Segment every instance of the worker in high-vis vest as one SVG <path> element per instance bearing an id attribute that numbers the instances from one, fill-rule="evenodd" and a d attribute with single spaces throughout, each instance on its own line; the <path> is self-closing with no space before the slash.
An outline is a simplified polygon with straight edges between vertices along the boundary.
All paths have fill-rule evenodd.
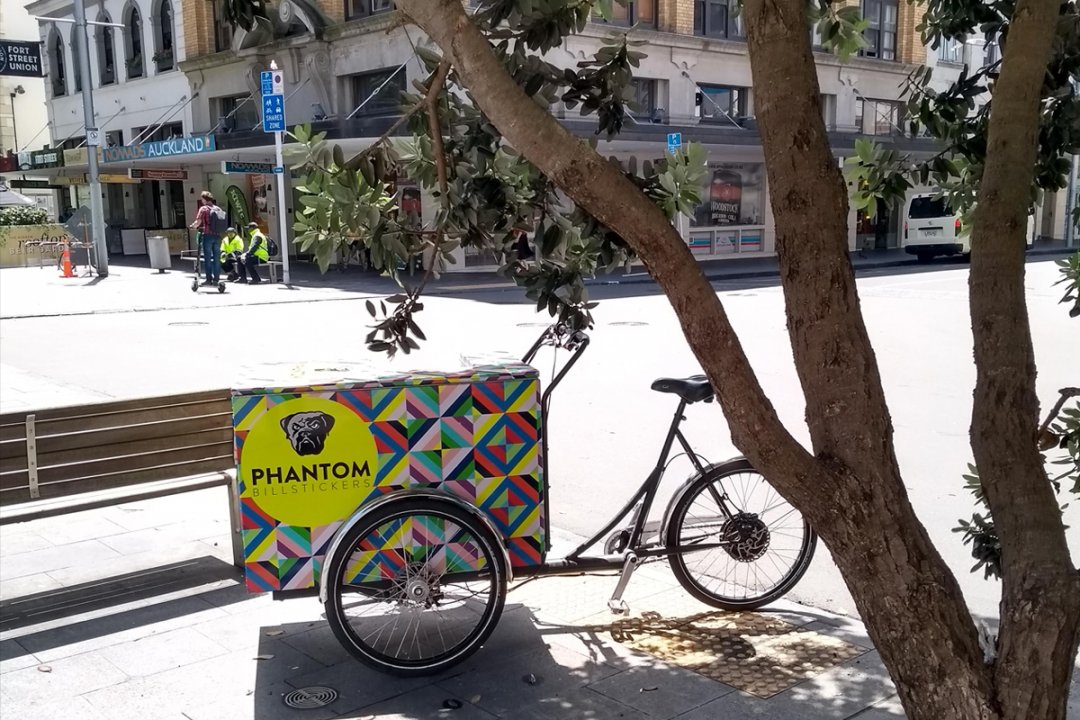
<path id="1" fill-rule="evenodd" d="M 221 259 L 222 269 L 228 273 L 227 280 L 231 282 L 237 281 L 241 275 L 239 267 L 244 249 L 244 239 L 239 235 L 234 227 L 228 227 L 221 241 Z"/>
<path id="2" fill-rule="evenodd" d="M 240 276 L 239 283 L 249 283 L 256 284 L 262 282 L 257 269 L 259 264 L 267 262 L 270 256 L 267 239 L 255 222 L 248 224 L 247 229 L 248 233 L 247 250 L 242 257 L 243 261 L 239 267 Z"/>

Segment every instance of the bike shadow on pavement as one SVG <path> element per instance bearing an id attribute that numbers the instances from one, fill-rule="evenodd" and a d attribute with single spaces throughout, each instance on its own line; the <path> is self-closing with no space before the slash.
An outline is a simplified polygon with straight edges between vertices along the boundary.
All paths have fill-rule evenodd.
<path id="1" fill-rule="evenodd" d="M 239 716 L 270 720 L 279 718 L 348 719 L 504 718 L 508 720 L 655 719 L 701 720 L 718 717 L 757 717 L 782 704 L 792 714 L 775 717 L 846 718 L 895 694 L 876 653 L 864 648 L 836 656 L 828 668 L 790 662 L 786 681 L 769 689 L 753 678 L 762 673 L 763 647 L 784 632 L 767 613 L 712 613 L 705 615 L 601 621 L 550 622 L 524 604 L 508 603 L 495 631 L 484 646 L 465 661 L 437 675 L 412 678 L 388 676 L 359 663 L 340 646 L 325 622 L 299 623 L 261 628 L 254 687 L 250 692 L 237 688 L 253 704 Z M 679 648 L 688 648 L 682 633 L 690 625 L 702 626 L 724 641 L 710 651 L 690 646 L 688 658 L 674 659 Z M 710 677 L 709 664 L 745 665 L 744 682 L 734 675 L 735 682 L 757 694 Z M 717 615 L 757 616 L 756 625 L 723 629 Z M 669 647 L 668 661 L 645 649 L 649 638 Z M 311 703 L 310 709 L 292 709 L 285 701 Z M 829 647 L 834 651 L 846 644 L 836 640 Z M 788 646 L 806 641 L 805 635 Z M 881 719 L 903 716 L 882 714 Z"/>

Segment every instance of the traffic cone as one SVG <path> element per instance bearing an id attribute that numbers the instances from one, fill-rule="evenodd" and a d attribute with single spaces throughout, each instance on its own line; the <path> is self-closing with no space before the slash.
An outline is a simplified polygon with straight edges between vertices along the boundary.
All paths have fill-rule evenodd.
<path id="1" fill-rule="evenodd" d="M 70 278 L 75 277 L 72 267 L 69 248 L 66 244 L 64 248 L 61 261 L 63 274 L 60 276 L 63 278 Z"/>

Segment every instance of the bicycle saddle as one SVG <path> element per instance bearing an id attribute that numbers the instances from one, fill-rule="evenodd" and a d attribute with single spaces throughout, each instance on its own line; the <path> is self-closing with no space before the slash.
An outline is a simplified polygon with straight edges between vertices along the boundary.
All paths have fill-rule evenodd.
<path id="1" fill-rule="evenodd" d="M 711 399 L 714 393 L 711 385 L 705 375 L 697 375 L 682 379 L 670 378 L 659 378 L 652 383 L 651 389 L 663 393 L 675 394 L 688 403 Z"/>

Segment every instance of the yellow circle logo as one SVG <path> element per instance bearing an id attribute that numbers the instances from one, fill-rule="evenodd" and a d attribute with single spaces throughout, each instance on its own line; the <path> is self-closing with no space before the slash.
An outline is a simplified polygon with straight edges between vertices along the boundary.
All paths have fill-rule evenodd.
<path id="1" fill-rule="evenodd" d="M 377 452 L 374 439 L 366 422 L 344 405 L 320 398 L 297 398 L 272 407 L 254 424 L 242 445 L 240 471 L 244 486 L 243 497 L 250 498 L 270 516 L 285 524 L 306 527 L 325 525 L 348 517 L 369 493 L 374 484 L 377 468 Z"/>

